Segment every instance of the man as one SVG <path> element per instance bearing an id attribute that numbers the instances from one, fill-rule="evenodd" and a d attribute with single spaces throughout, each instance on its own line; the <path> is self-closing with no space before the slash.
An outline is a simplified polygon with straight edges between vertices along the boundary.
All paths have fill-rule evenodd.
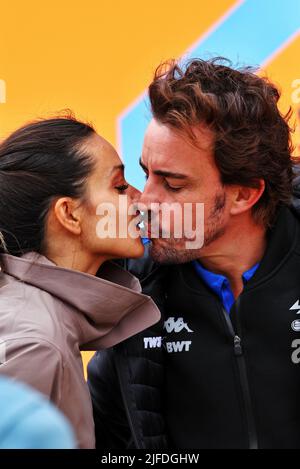
<path id="1" fill-rule="evenodd" d="M 140 200 L 148 209 L 148 231 L 159 221 L 159 238 L 153 237 L 149 246 L 150 256 L 138 261 L 127 261 L 127 267 L 140 278 L 144 293 L 151 295 L 161 309 L 162 319 L 160 323 L 109 351 L 96 354 L 89 366 L 89 384 L 93 402 L 98 446 L 109 448 L 300 448 L 300 412 L 297 399 L 300 388 L 300 287 L 300 223 L 290 208 L 293 176 L 288 116 L 282 116 L 277 107 L 279 92 L 273 84 L 246 69 L 235 70 L 218 59 L 208 61 L 194 60 L 184 70 L 174 63 L 158 70 L 149 88 L 149 93 L 153 117 L 145 136 L 141 164 L 146 174 L 147 182 Z M 164 237 L 166 219 L 155 208 L 158 202 L 181 205 L 204 203 L 203 246 L 187 249 L 187 236 L 176 237 L 174 217 L 170 236 Z M 197 220 L 193 215 L 193 227 Z"/>

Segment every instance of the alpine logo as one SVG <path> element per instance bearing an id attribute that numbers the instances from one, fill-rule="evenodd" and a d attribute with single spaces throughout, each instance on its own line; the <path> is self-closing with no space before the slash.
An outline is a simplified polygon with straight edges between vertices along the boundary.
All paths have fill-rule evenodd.
<path id="1" fill-rule="evenodd" d="M 299 364 L 300 362 L 300 341 L 299 339 L 295 339 L 292 343 L 292 348 L 295 349 L 292 353 L 291 359 L 294 364 Z"/>
<path id="2" fill-rule="evenodd" d="M 298 339 L 294 339 L 291 345 L 292 349 L 293 349 L 291 357 L 292 363 L 296 364 L 300 364 L 300 340 Z M 300 332 L 300 319 L 295 319 L 291 324 L 291 326 L 292 330 L 296 332 Z M 300 314 L 300 309 L 299 298 L 289 309 L 296 312 L 296 314 Z"/>
<path id="3" fill-rule="evenodd" d="M 184 329 L 188 332 L 190 333 L 195 332 L 189 328 L 187 324 L 187 323 L 184 322 L 182 317 L 179 318 L 175 320 L 175 318 L 173 317 L 169 317 L 164 323 L 164 328 L 166 329 L 167 333 L 169 333 L 173 332 L 178 333 L 182 331 Z"/>
<path id="4" fill-rule="evenodd" d="M 291 325 L 292 329 L 297 332 L 300 332 L 300 320 L 294 320 Z"/>
<path id="5" fill-rule="evenodd" d="M 290 310 L 297 310 L 297 313 L 295 314 L 300 314 L 300 310 L 299 299 L 290 307 Z"/>

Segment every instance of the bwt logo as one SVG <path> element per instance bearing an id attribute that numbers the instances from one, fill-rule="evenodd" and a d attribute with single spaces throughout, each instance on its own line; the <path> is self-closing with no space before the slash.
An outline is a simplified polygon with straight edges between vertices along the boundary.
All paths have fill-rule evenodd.
<path id="1" fill-rule="evenodd" d="M 6 83 L 5 81 L 0 79 L 0 105 L 2 102 L 2 104 L 6 103 Z"/>

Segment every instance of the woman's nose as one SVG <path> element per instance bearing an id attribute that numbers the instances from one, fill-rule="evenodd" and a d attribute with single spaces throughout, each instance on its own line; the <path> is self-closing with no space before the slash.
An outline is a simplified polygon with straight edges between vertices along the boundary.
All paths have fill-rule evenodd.
<path id="1" fill-rule="evenodd" d="M 129 195 L 133 202 L 139 202 L 140 198 L 142 193 L 138 189 L 133 186 L 130 185 L 127 191 L 128 195 Z"/>

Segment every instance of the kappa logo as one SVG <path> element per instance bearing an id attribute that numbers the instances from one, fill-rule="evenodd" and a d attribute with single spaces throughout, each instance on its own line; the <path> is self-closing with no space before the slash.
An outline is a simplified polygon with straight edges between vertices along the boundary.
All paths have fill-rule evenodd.
<path id="1" fill-rule="evenodd" d="M 169 317 L 164 323 L 164 327 L 169 334 L 173 332 L 178 333 L 185 330 L 190 333 L 195 332 L 189 328 L 187 323 L 180 317 L 176 319 L 173 317 Z M 168 353 L 189 352 L 193 341 L 177 341 L 175 342 L 166 342 L 166 349 Z"/>
<path id="2" fill-rule="evenodd" d="M 190 333 L 195 332 L 189 328 L 187 324 L 187 323 L 184 322 L 182 317 L 179 318 L 175 320 L 175 318 L 173 317 L 169 317 L 164 323 L 164 327 L 168 333 L 174 332 L 177 333 L 181 332 L 184 329 L 188 332 Z"/>
<path id="3" fill-rule="evenodd" d="M 165 337 L 158 336 L 156 337 L 144 337 L 144 349 L 151 349 L 164 347 L 168 353 L 189 352 L 191 347 L 192 341 L 184 341 L 168 342 L 164 342 Z M 176 319 L 173 317 L 169 317 L 164 323 L 164 329 L 169 333 L 173 332 L 178 333 L 185 329 L 188 333 L 193 333 L 193 332 L 184 321 L 182 317 Z"/>

